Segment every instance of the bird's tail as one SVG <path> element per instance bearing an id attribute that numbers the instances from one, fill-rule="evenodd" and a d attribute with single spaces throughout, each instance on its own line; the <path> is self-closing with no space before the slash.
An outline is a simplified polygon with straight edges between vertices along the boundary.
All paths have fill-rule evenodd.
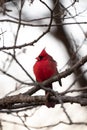
<path id="1" fill-rule="evenodd" d="M 55 106 L 55 102 L 54 102 L 50 100 L 50 96 L 52 96 L 52 93 L 48 91 L 45 91 L 46 101 L 45 105 L 49 108 L 51 107 L 54 108 Z M 52 89 L 52 84 L 50 84 L 49 87 L 47 85 L 46 87 Z"/>
<path id="2" fill-rule="evenodd" d="M 62 83 L 60 78 L 59 83 L 59 85 L 62 86 Z"/>
<path id="3" fill-rule="evenodd" d="M 61 85 L 62 87 L 62 84 L 61 79 L 58 79 L 60 87 Z M 59 75 L 59 72 L 57 70 L 57 75 Z"/>

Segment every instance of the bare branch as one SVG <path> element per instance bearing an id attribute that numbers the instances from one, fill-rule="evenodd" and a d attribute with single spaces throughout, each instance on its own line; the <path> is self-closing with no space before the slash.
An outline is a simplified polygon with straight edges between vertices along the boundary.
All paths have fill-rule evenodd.
<path id="1" fill-rule="evenodd" d="M 11 96 L 0 99 L 0 108 L 1 110 L 6 109 L 10 109 L 11 112 L 11 109 L 16 109 L 21 108 L 21 104 L 25 104 L 25 107 L 28 106 L 26 107 L 30 106 L 45 105 L 46 99 L 46 97 L 44 96 L 31 96 L 19 94 L 20 95 Z M 86 106 L 87 104 L 87 94 L 81 94 L 83 95 L 73 96 L 65 96 L 61 95 L 61 99 L 63 103 L 72 103 L 70 104 L 75 103 L 80 104 L 82 106 Z M 60 104 L 58 97 L 60 96 L 59 93 L 57 97 L 56 97 L 53 96 L 49 98 L 54 101 L 55 101 L 56 104 Z M 18 105 L 20 107 L 17 107 L 17 103 Z"/>

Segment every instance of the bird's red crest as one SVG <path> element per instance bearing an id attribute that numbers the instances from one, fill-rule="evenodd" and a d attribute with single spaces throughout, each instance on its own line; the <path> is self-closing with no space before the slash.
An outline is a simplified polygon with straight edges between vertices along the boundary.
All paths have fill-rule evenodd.
<path id="1" fill-rule="evenodd" d="M 45 56 L 48 55 L 46 51 L 45 52 L 45 48 L 44 48 L 41 53 L 40 53 L 38 57 L 35 58 L 38 60 L 40 60 L 40 58 Z"/>
<path id="2" fill-rule="evenodd" d="M 45 51 L 45 47 L 40 54 L 42 56 L 46 55 L 48 53 Z"/>

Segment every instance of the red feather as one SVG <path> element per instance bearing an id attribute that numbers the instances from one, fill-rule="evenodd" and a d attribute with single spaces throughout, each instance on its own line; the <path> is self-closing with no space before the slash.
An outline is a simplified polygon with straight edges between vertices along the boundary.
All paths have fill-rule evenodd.
<path id="1" fill-rule="evenodd" d="M 45 81 L 46 80 L 57 74 L 58 74 L 57 65 L 56 61 L 52 58 L 53 57 L 49 55 L 45 50 L 44 48 L 42 51 L 36 59 L 37 59 L 37 60 L 34 66 L 33 65 L 33 70 L 36 77 L 36 80 L 39 82 Z M 56 104 L 52 101 L 47 101 L 46 103 L 47 107 L 54 107 L 55 105 Z M 50 84 L 48 85 L 44 86 L 52 89 L 52 84 Z M 49 92 L 45 92 L 46 96 L 50 95 Z M 59 82 L 60 86 L 62 86 L 61 81 L 60 79 Z"/>

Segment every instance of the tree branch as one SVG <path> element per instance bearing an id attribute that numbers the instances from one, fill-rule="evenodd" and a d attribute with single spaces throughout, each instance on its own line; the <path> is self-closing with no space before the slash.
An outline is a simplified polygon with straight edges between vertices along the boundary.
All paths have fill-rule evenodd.
<path id="1" fill-rule="evenodd" d="M 14 109 L 21 108 L 21 104 L 25 104 L 25 108 L 27 106 L 35 106 L 39 105 L 37 106 L 41 105 L 45 105 L 46 99 L 46 97 L 44 96 L 31 96 L 20 94 L 18 95 L 5 97 L 5 98 L 0 99 L 0 107 L 1 111 L 3 109 L 11 109 L 9 110 Z M 59 95 L 56 97 L 53 96 L 49 98 L 52 100 L 57 104 L 60 104 L 58 97 L 61 98 L 62 102 L 65 103 L 72 103 L 70 104 L 75 103 L 77 103 L 81 105 L 82 106 L 86 106 L 87 104 L 87 94 L 81 94 L 83 95 L 73 96 L 75 97 L 71 96 L 67 96 Z M 17 106 L 20 106 L 16 108 L 15 106 L 19 105 Z"/>

